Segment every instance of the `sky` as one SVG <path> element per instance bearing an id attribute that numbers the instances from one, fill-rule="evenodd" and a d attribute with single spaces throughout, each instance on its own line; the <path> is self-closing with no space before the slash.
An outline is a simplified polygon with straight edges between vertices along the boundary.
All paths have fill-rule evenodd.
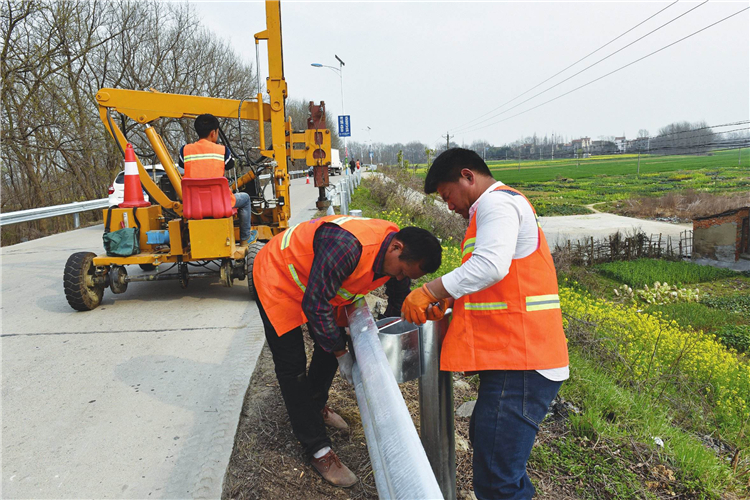
<path id="1" fill-rule="evenodd" d="M 341 77 L 334 69 L 311 67 L 313 62 L 340 68 L 335 54 L 343 60 L 344 113 L 351 116 L 352 141 L 389 143 L 419 141 L 432 145 L 445 142 L 447 133 L 459 145 L 482 139 L 497 146 L 535 134 L 568 138 L 617 136 L 636 137 L 641 128 L 656 136 L 659 128 L 677 121 L 704 121 L 711 126 L 746 120 L 750 117 L 750 10 L 744 12 L 612 74 L 548 103 L 544 103 L 621 67 L 749 6 L 749 2 L 653 2 L 281 2 L 284 67 L 289 97 L 326 102 L 328 114 L 342 114 Z M 204 25 L 229 42 L 242 59 L 255 64 L 254 34 L 265 29 L 265 8 L 262 2 L 191 1 Z M 261 79 L 267 76 L 266 42 L 261 42 Z M 540 86 L 544 81 L 588 55 L 584 59 Z M 640 40 L 636 40 L 683 14 L 677 19 Z M 589 69 L 585 68 L 622 49 Z M 746 124 L 716 130 L 743 128 Z"/>

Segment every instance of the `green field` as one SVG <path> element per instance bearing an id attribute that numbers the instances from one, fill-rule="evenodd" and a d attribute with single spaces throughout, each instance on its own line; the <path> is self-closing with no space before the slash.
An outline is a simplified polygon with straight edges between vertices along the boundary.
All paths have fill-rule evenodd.
<path id="1" fill-rule="evenodd" d="M 522 160 L 519 170 L 517 161 L 490 161 L 488 164 L 495 178 L 524 192 L 532 200 L 539 215 L 570 215 L 590 212 L 585 206 L 596 203 L 611 202 L 642 196 L 658 196 L 668 192 L 691 190 L 725 194 L 735 192 L 750 191 L 750 151 L 742 149 L 742 164 L 738 165 L 738 150 L 716 151 L 710 156 L 655 156 L 641 155 L 639 175 L 637 155 L 619 155 L 599 156 L 577 160 Z M 416 173 L 422 176 L 426 175 L 426 168 L 417 168 Z"/>

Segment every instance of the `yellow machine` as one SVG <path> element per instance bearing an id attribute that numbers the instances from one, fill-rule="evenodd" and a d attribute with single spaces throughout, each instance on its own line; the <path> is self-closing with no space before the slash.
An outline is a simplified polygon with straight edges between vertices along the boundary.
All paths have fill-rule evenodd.
<path id="1" fill-rule="evenodd" d="M 253 260 L 263 243 L 289 226 L 290 206 L 288 164 L 293 160 L 305 160 L 307 166 L 314 166 L 316 186 L 321 190 L 321 200 L 325 200 L 324 191 L 328 183 L 328 167 L 330 163 L 331 133 L 325 127 L 325 107 L 311 105 L 312 118 L 308 120 L 308 129 L 302 132 L 293 132 L 291 118 L 286 120 L 285 109 L 287 89 L 283 71 L 280 7 L 279 1 L 266 1 L 266 29 L 255 35 L 256 46 L 262 40 L 267 41 L 269 75 L 266 82 L 269 99 L 265 103 L 261 93 L 248 101 L 107 88 L 101 89 L 96 95 L 101 120 L 123 152 L 128 141 L 110 116 L 110 111 L 115 111 L 143 125 L 145 133 L 168 178 L 169 189 L 160 189 L 137 158 L 141 186 L 151 195 L 152 206 L 140 208 L 112 208 L 108 224 L 111 231 L 126 227 L 136 227 L 136 217 L 140 227 L 140 253 L 126 257 L 116 257 L 85 252 L 75 253 L 67 260 L 64 277 L 64 290 L 69 304 L 76 310 L 92 310 L 98 306 L 107 287 L 114 293 L 124 293 L 129 282 L 175 279 L 185 288 L 190 278 L 218 277 L 225 286 L 232 286 L 234 279 L 247 279 L 251 298 L 256 298 L 252 277 Z M 257 236 L 247 245 L 239 245 L 239 228 L 235 226 L 236 217 L 195 220 L 183 219 L 183 194 L 181 177 L 162 139 L 149 123 L 161 118 L 192 118 L 208 112 L 219 118 L 231 118 L 258 122 L 260 160 L 254 162 L 250 170 L 229 186 L 233 191 L 253 182 L 262 171 L 270 174 L 272 197 L 255 199 L 253 205 L 252 228 Z M 178 273 L 128 275 L 125 265 L 138 265 L 144 270 L 168 263 L 176 264 Z M 266 122 L 270 122 L 270 142 L 266 141 Z M 199 266 L 200 272 L 189 272 L 190 265 Z M 210 261 L 217 265 L 219 270 L 206 267 Z M 108 219 L 108 210 L 104 210 L 104 220 Z"/>

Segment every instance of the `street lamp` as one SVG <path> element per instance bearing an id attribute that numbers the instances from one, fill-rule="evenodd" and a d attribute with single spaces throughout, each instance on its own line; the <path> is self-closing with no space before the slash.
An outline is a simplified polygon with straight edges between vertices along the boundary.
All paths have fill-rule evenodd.
<path id="1" fill-rule="evenodd" d="M 318 63 L 311 63 L 311 66 L 319 68 L 328 68 L 338 73 L 340 77 L 340 85 L 342 106 L 341 115 L 345 115 L 344 104 L 343 69 L 345 64 L 336 54 L 335 57 L 339 63 L 339 67 L 337 68 L 333 66 L 325 65 Z M 348 138 L 344 137 L 345 153 L 345 165 L 349 164 L 348 163 L 348 154 L 347 139 Z"/>

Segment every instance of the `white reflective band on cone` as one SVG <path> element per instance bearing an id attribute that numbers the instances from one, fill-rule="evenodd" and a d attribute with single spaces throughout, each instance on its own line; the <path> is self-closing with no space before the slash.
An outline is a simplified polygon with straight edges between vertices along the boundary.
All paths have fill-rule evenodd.
<path id="1" fill-rule="evenodd" d="M 138 169 L 137 162 L 125 162 L 125 169 L 124 171 L 125 175 L 139 175 Z"/>

